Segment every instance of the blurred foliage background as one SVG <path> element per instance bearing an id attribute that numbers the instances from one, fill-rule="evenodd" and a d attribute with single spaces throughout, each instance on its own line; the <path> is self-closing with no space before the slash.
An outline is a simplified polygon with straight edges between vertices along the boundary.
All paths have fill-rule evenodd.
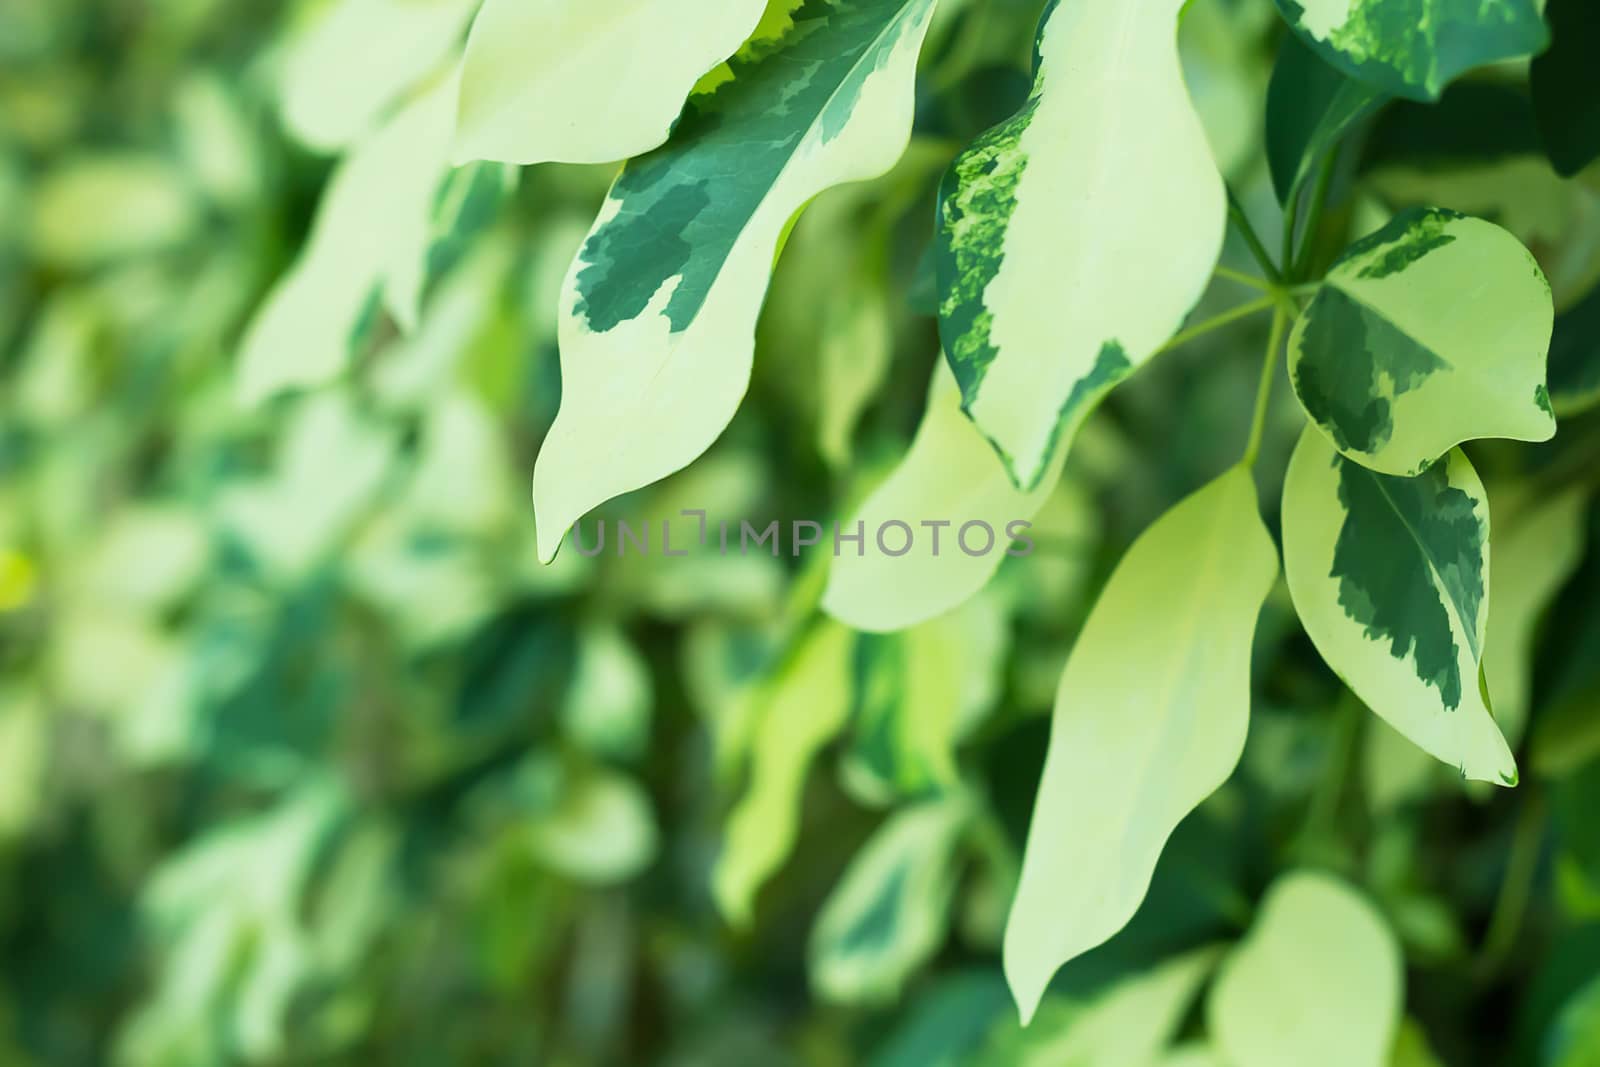
<path id="1" fill-rule="evenodd" d="M 1176 351 L 1120 390 L 1086 428 L 1062 487 L 1035 525 L 1039 546 L 955 614 L 897 636 L 852 635 L 816 618 L 823 557 L 535 558 L 527 474 L 559 399 L 554 293 L 611 177 L 610 168 L 460 168 L 404 124 L 458 54 L 470 0 L 333 0 L 279 4 L 204 0 L 5 0 L 0 5 L 0 1065 L 209 1064 L 1130 1065 L 1073 1037 L 1123 979 L 1246 930 L 1265 885 L 1294 864 L 1332 868 L 1366 889 L 1406 948 L 1408 1021 L 1394 1063 L 1590 1065 L 1600 1058 L 1600 512 L 1594 507 L 1600 421 L 1573 410 L 1552 446 L 1475 446 L 1485 478 L 1526 500 L 1567 499 L 1564 548 L 1505 552 L 1498 510 L 1494 586 L 1530 593 L 1506 636 L 1511 695 L 1496 702 L 1526 768 L 1518 790 L 1471 790 L 1355 705 L 1301 635 L 1281 584 L 1260 627 L 1250 745 L 1235 779 L 1181 827 L 1132 926 L 1061 974 L 1038 1023 L 1019 1031 L 996 951 L 1043 756 L 1056 677 L 1096 590 L 1131 539 L 1171 503 L 1231 463 L 1243 438 L 1264 330 L 1247 324 Z M 826 194 L 802 217 L 781 257 L 760 330 L 755 378 L 738 420 L 711 453 L 677 477 L 607 507 L 608 518 L 674 517 L 685 506 L 756 521 L 843 517 L 903 451 L 920 417 L 937 346 L 926 252 L 936 183 L 957 149 L 1023 98 L 1037 1 L 951 0 L 929 37 L 913 148 L 890 176 Z M 1600 181 L 1558 178 L 1517 124 L 1526 64 L 1465 82 L 1436 107 L 1391 105 L 1339 173 L 1334 201 L 1354 234 L 1412 201 L 1494 217 L 1532 247 L 1556 285 L 1560 374 L 1590 374 L 1599 358 Z M 1196 0 L 1180 34 L 1187 76 L 1221 165 L 1263 228 L 1279 226 L 1261 149 L 1262 100 L 1282 29 L 1266 0 Z M 1285 406 L 1262 465 L 1268 523 L 1297 416 Z M 269 364 L 241 370 L 239 350 L 276 285 Z M 806 664 L 817 643 L 850 642 L 851 678 L 818 677 Z M 250 404 L 239 383 L 264 376 L 295 388 Z"/>

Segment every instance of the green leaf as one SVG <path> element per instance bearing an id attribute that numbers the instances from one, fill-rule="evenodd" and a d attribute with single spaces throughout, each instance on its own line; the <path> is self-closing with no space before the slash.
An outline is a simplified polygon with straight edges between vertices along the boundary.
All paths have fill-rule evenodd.
<path id="1" fill-rule="evenodd" d="M 848 534 L 860 524 L 867 541 L 859 554 L 848 546 L 832 562 L 821 606 L 827 613 L 857 629 L 887 633 L 942 615 L 984 587 L 1006 557 L 1010 524 L 1030 522 L 1054 489 L 1054 473 L 1029 492 L 1018 491 L 978 429 L 961 413 L 959 389 L 943 361 L 935 369 L 924 416 L 907 456 L 841 527 Z M 908 551 L 899 556 L 888 555 L 876 543 L 876 532 L 895 521 L 907 524 L 914 534 Z M 975 555 L 962 551 L 958 539 L 963 526 L 981 522 L 996 534 L 994 550 Z M 974 548 L 985 541 L 981 527 L 974 526 L 970 536 Z M 889 545 L 898 549 L 901 536 L 891 529 Z M 1066 455 L 1062 449 L 1052 468 L 1058 470 Z"/>
<path id="2" fill-rule="evenodd" d="M 731 418 L 748 384 L 755 324 L 780 238 L 795 213 L 824 188 L 885 173 L 900 156 L 910 135 L 914 66 L 933 0 L 805 0 L 786 26 L 750 44 L 729 62 L 729 76 L 690 99 L 665 146 L 628 163 L 612 189 L 563 289 L 561 327 L 562 407 L 538 457 L 534 478 L 540 557 L 549 561 L 574 520 L 605 499 L 648 484 L 688 464 L 708 448 Z"/>
<path id="3" fill-rule="evenodd" d="M 1318 432 L 1307 427 L 1290 461 L 1283 497 L 1285 571 L 1291 596 L 1308 635 L 1329 665 L 1369 707 L 1423 749 L 1474 779 L 1513 785 L 1518 777 L 1513 757 L 1483 700 L 1478 682 L 1488 608 L 1490 515 L 1484 489 L 1470 463 L 1459 449 L 1414 479 L 1381 475 L 1337 455 Z"/>
<path id="4" fill-rule="evenodd" d="M 457 45 L 477 0 L 335 0 L 319 18 L 290 40 L 281 75 L 279 102 L 284 125 L 297 140 L 320 152 L 339 149 L 370 133 L 398 99 L 443 63 Z"/>
<path id="5" fill-rule="evenodd" d="M 1555 321 L 1549 356 L 1549 386 L 1553 408 L 1563 416 L 1587 411 L 1600 404 L 1600 285 L 1596 285 L 1578 304 L 1562 313 Z"/>
<path id="6" fill-rule="evenodd" d="M 1072 651 L 1058 689 L 1052 730 L 1019 885 L 1005 933 L 1004 968 L 1025 1019 L 1032 1015 L 1052 974 L 1061 964 L 1102 943 L 1128 923 L 1146 893 L 1160 852 L 1176 825 L 1230 776 L 1243 749 L 1250 703 L 1249 664 L 1255 621 L 1278 570 L 1274 548 L 1258 514 L 1253 482 L 1247 469 L 1236 468 L 1175 506 L 1134 543 L 1111 577 Z"/>
<path id="7" fill-rule="evenodd" d="M 1546 47 L 1549 37 L 1535 0 L 1277 0 L 1279 9 L 1294 32 L 1324 59 L 1349 75 L 1387 93 L 1419 100 L 1437 100 L 1446 85 L 1468 70 L 1502 60 L 1533 55 Z"/>
<path id="8" fill-rule="evenodd" d="M 1434 209 L 1406 211 L 1375 233 L 1351 246 L 1339 259 L 1291 331 L 1289 369 L 1296 393 L 1314 424 L 1347 456 L 1374 470 L 1391 475 L 1415 475 L 1461 441 L 1486 437 L 1547 441 L 1556 430 L 1545 386 L 1545 360 L 1554 320 L 1549 287 L 1532 256 L 1509 233 L 1485 221 Z"/>
<path id="9" fill-rule="evenodd" d="M 935 953 L 945 936 L 951 899 L 956 883 L 956 849 L 970 814 L 969 799 L 958 794 L 898 811 L 860 848 L 824 904 L 810 938 L 808 957 L 812 985 L 822 999 L 846 1003 L 890 1003 L 897 998 L 908 978 Z"/>
<path id="10" fill-rule="evenodd" d="M 748 788 L 728 818 L 723 848 L 712 874 L 713 892 L 721 912 L 735 925 L 748 923 L 760 885 L 780 866 L 794 844 L 798 828 L 800 799 L 806 773 L 814 756 L 844 725 L 850 711 L 853 675 L 851 669 L 855 635 L 835 623 L 824 621 L 815 626 L 765 690 L 752 744 Z"/>
<path id="11" fill-rule="evenodd" d="M 1028 490 L 1040 486 L 1088 408 L 1169 339 L 1201 296 L 1221 248 L 1227 212 L 1223 185 L 1181 75 L 1174 37 L 1181 0 L 1130 0 L 1120 3 L 1051 3 L 1041 23 L 1035 51 L 1035 84 L 1028 102 L 1014 117 L 988 131 L 955 160 L 941 187 L 936 252 L 941 339 L 962 393 L 963 407 L 1000 454 L 1015 485 Z"/>
<path id="12" fill-rule="evenodd" d="M 1600 1064 L 1600 978 L 1596 978 L 1571 997 L 1563 1007 L 1551 1031 L 1544 1050 L 1543 1067 L 1595 1067 Z"/>
<path id="13" fill-rule="evenodd" d="M 1552 46 L 1533 60 L 1530 70 L 1530 85 L 1536 122 L 1546 152 L 1557 172 L 1570 178 L 1600 157 L 1600 94 L 1594 93 L 1594 57 L 1600 53 L 1600 9 L 1590 0 L 1547 0 L 1545 11 L 1552 37 Z"/>
<path id="14" fill-rule="evenodd" d="M 653 149 L 665 141 L 685 98 L 701 77 L 736 51 L 756 27 L 765 6 L 764 0 L 721 0 L 717 3 L 622 0 L 598 4 L 590 0 L 486 0 L 472 26 L 465 52 L 454 152 L 457 162 L 480 159 L 526 164 L 549 162 L 600 163 L 628 158 Z"/>
<path id="15" fill-rule="evenodd" d="M 1375 111 L 1388 96 L 1364 83 L 1348 78 L 1322 60 L 1296 37 L 1287 35 L 1281 42 L 1269 86 L 1266 107 L 1266 151 L 1274 189 L 1281 204 L 1291 203 L 1314 165 L 1358 122 Z"/>
<path id="16" fill-rule="evenodd" d="M 1545 498 L 1499 490 L 1493 494 L 1499 515 L 1495 523 L 1494 564 L 1491 576 L 1487 639 L 1483 662 L 1492 709 L 1508 742 L 1515 746 L 1526 724 L 1532 693 L 1536 628 L 1543 612 L 1584 558 L 1588 492 L 1580 486 Z"/>
<path id="17" fill-rule="evenodd" d="M 70 157 L 47 174 L 33 192 L 33 202 L 28 209 L 32 253 L 48 264 L 70 269 L 95 267 L 113 259 L 157 253 L 185 240 L 195 232 L 201 220 L 201 203 L 182 173 L 161 157 L 126 152 L 86 154 Z"/>
<path id="18" fill-rule="evenodd" d="M 1400 947 L 1374 907 L 1342 881 L 1322 873 L 1303 871 L 1286 874 L 1269 889 L 1251 932 L 1222 964 L 1207 1004 L 1208 1028 L 1225 1062 L 1234 1067 L 1385 1067 L 1400 1020 L 1403 997 L 1403 974 Z"/>

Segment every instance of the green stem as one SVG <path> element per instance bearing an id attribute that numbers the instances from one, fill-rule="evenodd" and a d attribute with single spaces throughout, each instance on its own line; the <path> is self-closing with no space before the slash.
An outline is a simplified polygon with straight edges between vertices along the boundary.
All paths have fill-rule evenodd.
<path id="1" fill-rule="evenodd" d="M 1270 283 L 1277 284 L 1282 280 L 1279 269 L 1273 262 L 1262 241 L 1250 223 L 1231 188 L 1228 192 L 1229 217 L 1244 239 L 1251 254 L 1256 260 Z"/>
<path id="2" fill-rule="evenodd" d="M 1269 294 L 1216 315 L 1176 334 L 1152 354 L 1157 354 L 1167 351 L 1243 318 L 1274 306 L 1277 301 L 1277 295 Z"/>
<path id="3" fill-rule="evenodd" d="M 1295 236 L 1298 226 L 1301 191 L 1297 186 L 1293 191 L 1286 210 L 1281 246 L 1280 260 L 1285 279 L 1292 279 L 1292 266 L 1294 259 Z"/>
<path id="4" fill-rule="evenodd" d="M 1265 279 L 1218 265 L 1213 272 L 1216 277 L 1255 289 L 1259 291 L 1269 293 L 1273 291 L 1273 285 Z"/>
<path id="5" fill-rule="evenodd" d="M 1513 838 L 1506 871 L 1491 919 L 1476 961 L 1476 974 L 1480 981 L 1492 978 L 1514 946 L 1521 929 L 1537 873 L 1544 828 L 1544 808 L 1542 795 L 1531 788 L 1523 803 Z"/>
<path id="6" fill-rule="evenodd" d="M 1300 244 L 1299 252 L 1292 260 L 1286 259 L 1286 264 L 1291 263 L 1288 276 L 1290 281 L 1304 281 L 1315 247 L 1315 233 L 1323 214 L 1331 187 L 1331 180 L 1338 155 L 1338 146 L 1334 147 L 1323 159 L 1311 197 L 1311 211 L 1307 219 L 1304 239 Z"/>
<path id="7" fill-rule="evenodd" d="M 1266 416 L 1275 378 L 1277 353 L 1281 347 L 1285 330 L 1290 319 L 1281 305 L 1275 308 L 1267 346 L 1262 365 L 1249 435 L 1242 461 L 1243 466 L 1252 466 L 1257 458 L 1264 433 Z"/>

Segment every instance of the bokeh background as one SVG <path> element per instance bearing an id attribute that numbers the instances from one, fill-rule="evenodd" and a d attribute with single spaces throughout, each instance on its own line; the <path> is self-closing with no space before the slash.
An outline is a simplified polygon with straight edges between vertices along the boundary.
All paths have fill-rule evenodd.
<path id="1" fill-rule="evenodd" d="M 614 171 L 610 168 L 451 166 L 408 121 L 458 57 L 470 0 L 0 0 L 0 1065 L 872 1065 L 1065 1064 L 1078 1023 L 1119 978 L 1245 931 L 1265 885 L 1290 865 L 1330 867 L 1365 888 L 1405 945 L 1410 984 L 1398 1064 L 1596 1064 L 1600 1040 L 1600 527 L 1593 505 L 1600 423 L 1574 413 L 1553 446 L 1483 446 L 1473 460 L 1514 494 L 1583 493 L 1555 575 L 1525 561 L 1550 588 L 1519 630 L 1521 788 L 1478 791 L 1420 756 L 1347 697 L 1301 634 L 1281 585 L 1262 617 L 1250 745 L 1236 778 L 1181 827 L 1132 926 L 1064 971 L 1036 1026 L 1020 1032 L 998 967 L 998 943 L 1043 756 L 1056 678 L 1096 590 L 1131 539 L 1168 505 L 1231 463 L 1242 443 L 1264 330 L 1247 323 L 1170 354 L 1119 391 L 1086 428 L 1062 487 L 1036 523 L 1036 555 L 1007 562 L 986 593 L 952 615 L 904 635 L 850 636 L 858 671 L 845 689 L 796 679 L 795 650 L 816 634 L 825 555 L 535 560 L 528 476 L 560 397 L 554 293 Z M 607 506 L 607 518 L 672 518 L 685 506 L 752 521 L 841 518 L 887 472 L 916 430 L 937 349 L 926 260 L 935 184 L 957 149 L 1023 98 L 1037 1 L 949 0 L 929 38 L 912 150 L 888 177 L 821 196 L 788 239 L 762 321 L 751 393 L 724 439 L 685 473 Z M 1590 373 L 1599 359 L 1600 181 L 1558 178 L 1516 126 L 1524 71 L 1508 67 L 1466 84 L 1437 108 L 1391 107 L 1336 181 L 1336 228 L 1363 233 L 1397 207 L 1423 200 L 1496 218 L 1537 251 L 1563 308 L 1562 373 Z M 1281 28 L 1267 0 L 1198 0 L 1184 18 L 1182 56 L 1219 161 L 1264 230 L 1278 225 L 1261 150 L 1262 102 Z M 1282 387 L 1261 469 L 1268 522 L 1298 418 Z M 1238 301 L 1223 286 L 1201 313 Z"/>

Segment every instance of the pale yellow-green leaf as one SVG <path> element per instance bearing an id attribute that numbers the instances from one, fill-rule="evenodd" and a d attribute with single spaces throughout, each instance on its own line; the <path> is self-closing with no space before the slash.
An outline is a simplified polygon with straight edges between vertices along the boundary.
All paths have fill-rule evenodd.
<path id="1" fill-rule="evenodd" d="M 908 807 L 893 814 L 857 852 L 825 902 L 811 933 L 808 955 L 812 985 L 822 999 L 846 1003 L 891 1003 L 899 995 L 907 979 L 934 954 L 945 935 L 950 903 L 956 884 L 956 846 L 970 814 L 969 799 L 958 794 Z"/>
<path id="2" fill-rule="evenodd" d="M 457 162 L 480 159 L 526 164 L 549 162 L 596 163 L 620 160 L 646 152 L 664 141 L 688 93 L 702 76 L 735 51 L 756 26 L 765 6 L 764 0 L 609 0 L 485 0 L 472 26 L 463 63 L 462 91 L 453 153 Z"/>
<path id="3" fill-rule="evenodd" d="M 1345 883 L 1329 875 L 1302 870 L 1284 876 L 1268 891 L 1250 934 L 1223 963 L 1208 1001 L 1209 1032 L 1229 1067 L 1385 1067 L 1400 1018 L 1403 996 L 1402 958 L 1397 942 L 1374 907 Z"/>
<path id="4" fill-rule="evenodd" d="M 1049 746 L 1029 833 L 1022 875 L 1006 931 L 1003 964 L 1025 1019 L 1032 1014 L 1051 976 L 1061 964 L 1104 942 L 1130 920 L 1144 897 L 1161 851 L 1176 825 L 1230 776 L 1242 752 L 1250 706 L 1250 653 L 1257 616 L 1278 570 L 1275 550 L 1259 515 L 1250 471 L 1237 467 L 1175 506 L 1135 542 L 1110 578 L 1072 652 L 1059 686 Z"/>
<path id="5" fill-rule="evenodd" d="M 1418 478 L 1398 478 L 1373 472 L 1339 456 L 1319 431 L 1308 425 L 1290 461 L 1283 496 L 1285 570 L 1291 595 L 1304 628 L 1325 660 L 1365 704 L 1420 747 L 1473 779 L 1513 785 L 1518 777 L 1514 759 L 1480 693 L 1479 676 L 1490 586 L 1489 511 L 1485 491 L 1470 463 L 1458 449 Z"/>
<path id="6" fill-rule="evenodd" d="M 982 434 L 961 411 L 959 388 L 942 360 L 935 368 L 926 411 L 909 452 L 887 479 L 842 526 L 850 534 L 860 523 L 866 537 L 860 554 L 849 544 L 832 562 L 822 607 L 832 616 L 858 629 L 882 632 L 908 627 L 939 615 L 964 602 L 985 585 L 1006 556 L 1012 541 L 1007 530 L 1025 536 L 1027 524 L 1050 495 L 1066 451 L 1062 450 L 1037 488 L 1026 493 L 1017 489 Z M 908 552 L 899 556 L 888 555 L 877 545 L 877 532 L 890 522 L 907 523 L 914 535 Z M 989 552 L 970 554 L 959 546 L 960 530 L 969 523 L 986 523 L 996 541 Z M 969 545 L 975 550 L 987 540 L 980 525 L 971 530 Z M 893 528 L 885 535 L 891 550 L 899 550 L 904 535 Z"/>
<path id="7" fill-rule="evenodd" d="M 852 658 L 856 636 L 840 625 L 824 620 L 814 627 L 764 692 L 751 748 L 746 790 L 727 819 L 723 846 L 712 873 L 712 890 L 721 911 L 735 925 L 749 922 L 758 889 L 786 858 L 798 833 L 799 803 L 807 770 L 815 754 L 843 727 L 850 711 L 852 692 Z"/>
<path id="8" fill-rule="evenodd" d="M 569 781 L 555 810 L 539 819 L 530 830 L 532 846 L 540 861 L 576 880 L 592 885 L 612 885 L 635 878 L 655 859 L 660 840 L 650 799 L 634 780 L 612 771 L 596 771 Z"/>
<path id="9" fill-rule="evenodd" d="M 1533 496 L 1508 485 L 1491 493 L 1496 509 L 1494 560 L 1483 667 L 1495 716 L 1509 744 L 1516 745 L 1526 725 L 1532 690 L 1532 662 L 1535 651 L 1536 627 L 1543 612 L 1584 557 L 1588 492 L 1583 487 L 1571 488 L 1551 496 Z"/>
<path id="10" fill-rule="evenodd" d="M 324 192 L 311 233 L 297 261 L 270 292 L 245 333 L 237 368 L 237 393 L 245 403 L 257 403 L 281 391 L 326 383 L 346 371 L 363 320 L 373 312 L 392 274 L 408 272 L 423 254 L 433 199 L 443 172 L 456 88 L 454 75 L 442 78 L 371 135 L 362 139 L 337 167 Z"/>
<path id="11" fill-rule="evenodd" d="M 653 682 L 646 659 L 619 628 L 610 624 L 593 623 L 580 632 L 574 673 L 562 710 L 564 733 L 583 748 L 599 756 L 627 759 L 641 755 L 647 742 L 654 699 Z"/>
<path id="12" fill-rule="evenodd" d="M 833 279 L 830 284 L 839 286 L 824 303 L 819 383 L 818 448 L 824 459 L 835 468 L 848 468 L 852 455 L 852 437 L 863 411 L 870 404 L 887 377 L 893 352 L 893 326 L 888 307 L 889 296 L 882 282 L 863 273 L 852 277 Z"/>
<path id="13" fill-rule="evenodd" d="M 127 152 L 72 156 L 44 175 L 32 198 L 30 244 L 35 255 L 50 264 L 66 268 L 85 268 L 125 256 L 154 253 L 183 241 L 195 232 L 201 220 L 201 203 L 183 173 L 162 157 Z"/>
<path id="14" fill-rule="evenodd" d="M 382 121 L 386 111 L 457 48 L 478 0 L 335 0 L 324 13 L 290 39 L 280 76 L 279 99 L 284 124 L 295 137 L 313 149 L 331 152 L 361 138 Z"/>

